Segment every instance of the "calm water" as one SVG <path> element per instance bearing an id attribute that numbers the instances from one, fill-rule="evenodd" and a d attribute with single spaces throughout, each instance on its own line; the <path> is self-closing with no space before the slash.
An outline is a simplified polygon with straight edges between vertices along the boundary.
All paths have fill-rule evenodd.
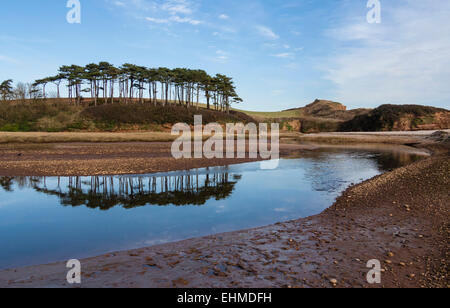
<path id="1" fill-rule="evenodd" d="M 137 248 L 200 236 L 267 225 L 274 223 L 318 214 L 331 205 L 336 197 L 350 185 L 372 177 L 390 169 L 403 165 L 419 158 L 414 155 L 395 153 L 373 153 L 365 151 L 340 151 L 312 152 L 295 159 L 281 160 L 279 169 L 273 170 L 260 170 L 260 163 L 252 163 L 187 171 L 134 176 L 92 177 L 30 177 L 0 177 L 0 268 L 7 268 L 87 257 L 114 251 Z"/>

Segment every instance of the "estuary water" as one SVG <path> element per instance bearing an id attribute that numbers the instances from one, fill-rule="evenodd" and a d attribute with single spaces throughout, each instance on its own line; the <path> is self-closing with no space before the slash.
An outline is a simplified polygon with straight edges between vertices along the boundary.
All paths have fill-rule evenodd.
<path id="1" fill-rule="evenodd" d="M 353 183 L 358 183 L 421 158 L 417 155 L 391 151 L 375 152 L 367 150 L 320 150 L 301 154 L 298 158 L 282 159 L 277 170 L 261 170 L 260 163 L 250 163 L 185 171 L 142 175 L 77 177 L 0 177 L 0 268 L 4 269 L 95 256 L 110 252 L 144 247 L 196 237 L 262 226 L 318 214 L 331 205 L 336 198 Z"/>

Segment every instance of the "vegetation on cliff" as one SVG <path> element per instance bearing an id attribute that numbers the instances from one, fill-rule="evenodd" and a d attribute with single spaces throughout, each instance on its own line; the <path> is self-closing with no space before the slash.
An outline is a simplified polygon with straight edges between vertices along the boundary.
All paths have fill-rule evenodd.
<path id="1" fill-rule="evenodd" d="M 360 115 L 351 120 L 344 123 L 340 126 L 339 130 L 344 131 L 392 131 L 394 130 L 403 131 L 431 129 L 446 129 L 450 128 L 450 111 L 444 109 L 432 107 L 416 105 L 383 105 L 366 114 Z"/>

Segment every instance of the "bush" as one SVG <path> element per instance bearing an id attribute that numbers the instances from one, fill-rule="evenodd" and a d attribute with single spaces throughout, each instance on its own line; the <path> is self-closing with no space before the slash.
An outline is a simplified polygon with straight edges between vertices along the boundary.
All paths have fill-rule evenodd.
<path id="1" fill-rule="evenodd" d="M 338 130 L 340 122 L 333 121 L 305 119 L 303 120 L 302 121 L 302 127 L 301 132 L 304 133 L 310 133 L 329 132 L 334 132 Z"/>

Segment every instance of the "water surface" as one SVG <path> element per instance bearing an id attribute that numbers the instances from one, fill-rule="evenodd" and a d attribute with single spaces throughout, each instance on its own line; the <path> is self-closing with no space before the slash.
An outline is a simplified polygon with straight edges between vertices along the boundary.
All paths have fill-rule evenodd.
<path id="1" fill-rule="evenodd" d="M 419 159 L 416 155 L 392 152 L 376 153 L 368 151 L 346 150 L 323 150 L 302 154 L 301 158 L 281 160 L 277 170 L 260 170 L 260 163 L 251 163 L 186 171 L 130 176 L 86 177 L 0 177 L 0 268 L 8 268 L 94 256 L 109 252 L 143 247 L 195 237 L 268 225 L 274 223 L 318 214 L 331 205 L 337 196 L 350 185 Z"/>

